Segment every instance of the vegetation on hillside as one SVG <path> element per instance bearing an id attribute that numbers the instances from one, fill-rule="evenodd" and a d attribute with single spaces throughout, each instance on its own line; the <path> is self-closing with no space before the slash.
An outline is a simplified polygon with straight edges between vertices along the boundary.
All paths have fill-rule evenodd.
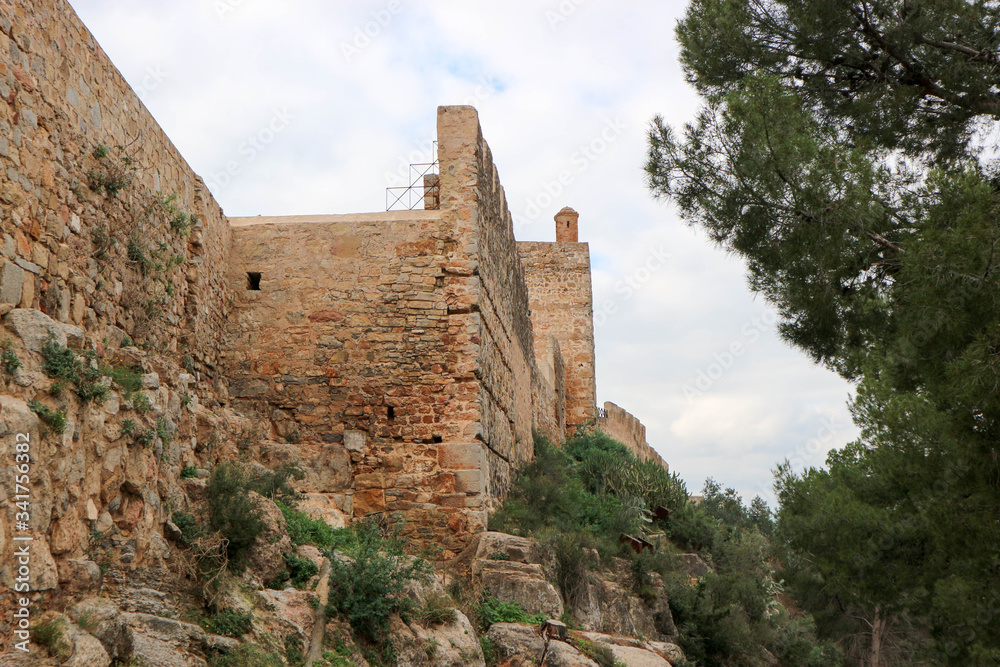
<path id="1" fill-rule="evenodd" d="M 662 578 L 681 644 L 691 662 L 708 667 L 758 665 L 772 656 L 788 666 L 828 667 L 839 663 L 838 649 L 815 641 L 810 616 L 789 612 L 778 602 L 781 586 L 774 573 L 773 519 L 766 505 L 757 498 L 748 508 L 732 489 L 724 490 L 710 479 L 706 484 L 704 500 L 697 504 L 690 502 L 683 481 L 654 463 L 641 463 L 620 443 L 601 433 L 578 434 L 559 449 L 540 436 L 535 441 L 535 459 L 522 469 L 505 504 L 490 519 L 490 529 L 536 538 L 553 551 L 557 561 L 559 585 L 570 609 L 579 603 L 580 588 L 590 570 L 613 566 L 616 558 L 628 562 L 634 594 L 649 598 L 657 593 L 652 587 L 653 573 Z M 692 582 L 679 553 L 696 550 L 714 570 Z M 638 554 L 620 540 L 621 534 L 644 536 L 659 545 L 655 550 Z M 669 519 L 655 520 L 652 512 L 658 507 L 669 509 Z"/>
<path id="2" fill-rule="evenodd" d="M 1000 120 L 998 33 L 1000 9 L 995 2 L 956 0 L 739 1 L 694 0 L 677 29 L 686 74 L 706 102 L 701 114 L 679 134 L 657 118 L 650 133 L 649 183 L 655 193 L 675 200 L 683 216 L 748 263 L 750 285 L 778 306 L 784 338 L 858 386 L 852 408 L 861 439 L 829 457 L 826 467 L 797 471 L 784 464 L 776 471 L 780 505 L 776 524 L 789 593 L 816 618 L 819 635 L 838 642 L 852 665 L 1000 665 L 1000 567 L 1000 468 L 996 446 L 1000 433 L 1000 263 L 995 256 L 1000 235 L 1000 164 L 990 143 Z"/>

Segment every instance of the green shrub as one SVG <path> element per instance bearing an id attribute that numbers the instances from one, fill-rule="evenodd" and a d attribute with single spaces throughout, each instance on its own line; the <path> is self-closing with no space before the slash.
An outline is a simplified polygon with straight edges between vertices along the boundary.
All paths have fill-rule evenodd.
<path id="1" fill-rule="evenodd" d="M 509 560 L 509 554 L 502 551 L 491 553 L 490 558 L 491 560 L 500 561 L 505 561 Z"/>
<path id="2" fill-rule="evenodd" d="M 289 667 L 305 667 L 305 655 L 303 652 L 303 642 L 300 636 L 296 634 L 290 634 L 285 636 L 284 640 L 285 654 L 285 659 Z"/>
<path id="3" fill-rule="evenodd" d="M 434 594 L 429 596 L 422 608 L 416 612 L 416 617 L 423 622 L 432 625 L 449 624 L 454 623 L 457 618 L 457 613 L 452 600 L 446 596 L 438 594 Z"/>
<path id="4" fill-rule="evenodd" d="M 185 465 L 182 469 L 180 476 L 181 479 L 196 478 L 198 467 L 191 465 Z"/>
<path id="5" fill-rule="evenodd" d="M 136 424 L 133 420 L 127 419 L 123 419 L 120 426 L 121 435 L 126 436 L 131 436 L 135 434 L 136 428 Z"/>
<path id="6" fill-rule="evenodd" d="M 283 556 L 285 563 L 288 568 L 292 585 L 297 588 L 303 588 L 314 575 L 318 574 L 319 569 L 315 562 L 308 558 L 303 558 L 292 552 L 285 552 Z"/>
<path id="7" fill-rule="evenodd" d="M 181 535 L 180 541 L 182 544 L 189 545 L 204 534 L 199 521 L 191 514 L 184 511 L 175 511 L 170 518 L 180 531 Z"/>
<path id="8" fill-rule="evenodd" d="M 41 420 L 56 434 L 64 434 L 66 426 L 66 409 L 54 410 L 36 400 L 32 400 L 28 404 L 29 409 L 38 414 Z"/>
<path id="9" fill-rule="evenodd" d="M 336 529 L 332 527 L 322 519 L 313 519 L 304 513 L 293 508 L 281 501 L 276 501 L 286 520 L 286 530 L 293 544 L 298 545 L 306 544 L 313 545 L 321 549 L 336 551 L 351 551 L 357 547 L 357 538 L 355 532 L 349 528 Z"/>
<path id="10" fill-rule="evenodd" d="M 170 221 L 171 230 L 176 233 L 182 235 L 187 235 L 196 221 L 194 216 L 182 211 L 179 211 L 174 214 Z"/>
<path id="11" fill-rule="evenodd" d="M 137 412 L 141 414 L 147 413 L 152 409 L 152 405 L 148 395 L 140 391 L 133 396 L 132 401 L 133 409 Z"/>
<path id="12" fill-rule="evenodd" d="M 60 344 L 52 332 L 42 347 L 43 362 L 42 367 L 48 377 L 68 383 L 74 384 L 79 381 L 83 366 L 74 351 Z"/>
<path id="13" fill-rule="evenodd" d="M 350 563 L 330 553 L 330 570 L 331 602 L 327 608 L 331 616 L 339 615 L 346 619 L 359 635 L 382 646 L 388 629 L 388 618 L 394 613 L 406 613 L 412 611 L 412 601 L 401 594 L 408 581 L 426 578 L 431 568 L 426 561 L 406 556 L 403 550 L 403 542 L 397 531 L 385 538 L 377 523 L 369 519 L 354 524 L 351 529 L 356 533 L 357 547 L 351 551 L 353 559 Z"/>
<path id="14" fill-rule="evenodd" d="M 299 557 L 295 552 L 286 552 L 282 555 L 287 569 L 266 584 L 268 588 L 279 590 L 284 588 L 284 583 L 289 582 L 296 588 L 302 589 L 319 570 L 317 565 L 311 559 Z"/>
<path id="15" fill-rule="evenodd" d="M 84 401 L 94 401 L 98 403 L 103 403 L 109 391 L 109 386 L 102 382 L 104 375 L 101 369 L 85 364 L 82 368 L 76 384 L 75 392 L 80 399 Z"/>
<path id="16" fill-rule="evenodd" d="M 156 427 L 156 434 L 164 445 L 165 446 L 169 444 L 171 440 L 167 425 L 166 418 L 161 417 L 161 418 L 157 420 Z"/>
<path id="17" fill-rule="evenodd" d="M 255 644 L 241 644 L 236 648 L 224 654 L 210 657 L 208 661 L 208 667 L 284 667 L 284 663 L 279 655 L 265 651 Z"/>
<path id="18" fill-rule="evenodd" d="M 233 609 L 224 609 L 208 617 L 206 624 L 206 629 L 211 633 L 237 638 L 251 631 L 253 618 L 251 613 Z"/>
<path id="19" fill-rule="evenodd" d="M 145 447 L 151 446 L 155 441 L 156 432 L 151 428 L 147 428 L 137 432 L 134 439 L 134 442 Z"/>
<path id="20" fill-rule="evenodd" d="M 572 644 L 585 655 L 597 662 L 600 667 L 627 667 L 623 662 L 617 661 L 611 649 L 607 645 L 600 644 L 581 638 L 571 639 Z"/>
<path id="21" fill-rule="evenodd" d="M 57 657 L 68 657 L 72 650 L 64 635 L 67 626 L 66 619 L 61 616 L 48 621 L 37 623 L 30 631 L 31 639 L 37 644 L 46 648 L 50 655 Z"/>
<path id="22" fill-rule="evenodd" d="M 494 623 L 518 623 L 534 625 L 540 625 L 548 619 L 542 614 L 530 615 L 516 602 L 505 602 L 488 595 L 482 599 L 476 611 L 482 631 L 487 631 Z"/>
<path id="23" fill-rule="evenodd" d="M 499 662 L 500 656 L 498 648 L 491 638 L 483 634 L 480 638 L 480 646 L 484 656 L 485 664 L 489 667 L 495 667 Z"/>
<path id="24" fill-rule="evenodd" d="M 305 474 L 294 464 L 284 464 L 268 472 L 257 473 L 250 481 L 250 488 L 266 498 L 287 503 L 298 499 L 302 496 L 293 488 L 290 482 L 291 478 L 302 479 Z"/>
<path id="25" fill-rule="evenodd" d="M 13 375 L 18 370 L 23 366 L 13 349 L 11 339 L 6 339 L 2 345 L 2 353 L 0 353 L 0 362 L 2 362 L 4 370 L 9 374 Z"/>
<path id="26" fill-rule="evenodd" d="M 243 570 L 246 554 L 266 528 L 262 511 L 255 500 L 248 495 L 251 485 L 251 478 L 245 467 L 236 464 L 222 463 L 215 468 L 207 486 L 209 517 L 209 527 L 227 539 L 226 554 L 235 570 Z"/>
<path id="27" fill-rule="evenodd" d="M 112 379 L 122 390 L 123 394 L 127 400 L 131 400 L 133 394 L 142 388 L 142 379 L 141 372 L 134 368 L 126 366 L 118 366 L 109 370 L 109 374 Z"/>

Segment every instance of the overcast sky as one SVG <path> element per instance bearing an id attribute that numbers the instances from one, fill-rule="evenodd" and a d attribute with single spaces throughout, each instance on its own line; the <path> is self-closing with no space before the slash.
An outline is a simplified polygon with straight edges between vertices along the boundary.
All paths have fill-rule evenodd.
<path id="1" fill-rule="evenodd" d="M 770 493 L 773 466 L 788 457 L 797 468 L 824 463 L 826 452 L 857 436 L 845 404 L 852 387 L 777 339 L 771 310 L 747 289 L 743 265 L 683 223 L 669 204 L 654 201 L 644 183 L 645 130 L 657 112 L 676 126 L 693 117 L 699 103 L 679 68 L 672 30 L 685 5 L 680 1 L 553 0 L 548 2 L 257 0 L 70 0 L 81 18 L 230 216 L 341 213 L 386 210 L 385 188 L 405 181 L 408 163 L 429 161 L 438 105 L 474 104 L 500 173 L 520 240 L 554 240 L 553 214 L 567 204 L 580 212 L 580 240 L 589 242 L 593 265 L 599 402 L 613 401 L 643 420 L 649 441 L 696 493 L 709 475 L 749 497 Z"/>

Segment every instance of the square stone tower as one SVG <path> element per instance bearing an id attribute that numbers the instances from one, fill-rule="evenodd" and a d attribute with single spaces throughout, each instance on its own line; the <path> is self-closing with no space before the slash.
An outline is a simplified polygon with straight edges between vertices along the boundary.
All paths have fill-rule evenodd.
<path id="1" fill-rule="evenodd" d="M 556 341 L 564 362 L 565 384 L 565 421 L 567 433 L 595 419 L 596 392 L 593 305 L 589 245 L 578 241 L 578 212 L 566 206 L 555 215 L 556 242 L 518 242 L 518 248 L 528 286 L 536 361 L 542 374 L 552 373 L 553 341 Z"/>

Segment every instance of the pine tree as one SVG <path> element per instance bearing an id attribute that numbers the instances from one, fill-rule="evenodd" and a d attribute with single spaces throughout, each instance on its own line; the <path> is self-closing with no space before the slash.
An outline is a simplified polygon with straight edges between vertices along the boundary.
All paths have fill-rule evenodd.
<path id="1" fill-rule="evenodd" d="M 786 560 L 794 591 L 832 637 L 868 637 L 858 654 L 868 664 L 912 664 L 918 655 L 934 664 L 1000 665 L 1000 561 L 1000 167 L 985 141 L 1000 117 L 1000 4 L 990 1 L 694 0 L 677 30 L 687 75 L 706 101 L 700 115 L 679 134 L 656 118 L 650 132 L 649 183 L 654 193 L 675 200 L 685 220 L 705 229 L 715 242 L 746 259 L 751 287 L 771 299 L 781 314 L 780 332 L 787 340 L 859 386 L 853 410 L 863 438 L 828 460 L 827 470 L 777 471 L 781 504 L 777 529 L 790 548 Z"/>

